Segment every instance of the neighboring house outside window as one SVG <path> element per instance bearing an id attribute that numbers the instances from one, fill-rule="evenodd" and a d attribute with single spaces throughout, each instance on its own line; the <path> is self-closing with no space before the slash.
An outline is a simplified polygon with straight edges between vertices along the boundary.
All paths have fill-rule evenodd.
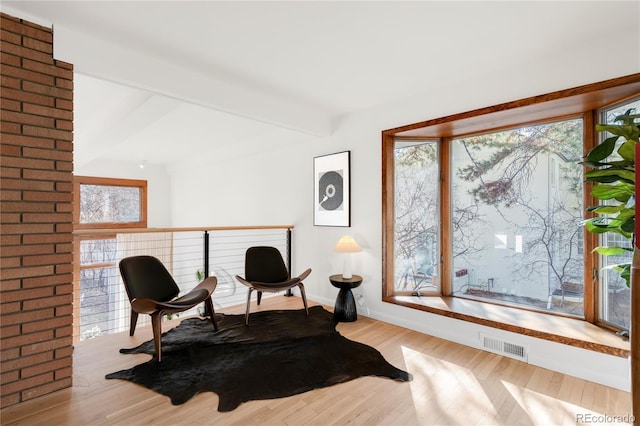
<path id="1" fill-rule="evenodd" d="M 553 296 L 562 293 L 563 285 L 570 283 L 583 286 L 583 259 L 578 253 L 578 235 L 583 232 L 582 177 L 582 120 L 573 119 L 564 121 L 531 126 L 452 140 L 452 223 L 452 235 L 453 271 L 469 271 L 453 283 L 453 294 L 457 296 L 504 301 L 533 308 L 583 316 L 582 297 L 572 301 Z M 557 179 L 559 168 L 564 177 L 561 187 Z"/>

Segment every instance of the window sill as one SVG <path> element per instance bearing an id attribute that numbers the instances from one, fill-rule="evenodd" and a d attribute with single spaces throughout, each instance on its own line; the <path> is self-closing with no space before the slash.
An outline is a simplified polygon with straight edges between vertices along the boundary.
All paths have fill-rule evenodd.
<path id="1" fill-rule="evenodd" d="M 452 297 L 412 296 L 392 296 L 383 300 L 386 302 L 396 304 L 485 326 L 555 342 L 610 355 L 626 358 L 630 356 L 630 344 L 613 332 L 582 320 L 507 307 L 483 302 Z"/>

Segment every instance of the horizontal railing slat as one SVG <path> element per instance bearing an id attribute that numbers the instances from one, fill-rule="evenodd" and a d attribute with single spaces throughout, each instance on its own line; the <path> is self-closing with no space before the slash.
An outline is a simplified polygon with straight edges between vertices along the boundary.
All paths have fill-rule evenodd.
<path id="1" fill-rule="evenodd" d="M 253 230 L 286 229 L 294 229 L 294 225 L 250 225 L 248 226 L 233 226 L 211 227 L 194 227 L 172 228 L 121 228 L 99 229 L 90 229 L 74 230 L 72 235 L 79 236 L 105 235 L 132 233 L 148 233 L 171 232 L 179 232 L 230 231 Z"/>

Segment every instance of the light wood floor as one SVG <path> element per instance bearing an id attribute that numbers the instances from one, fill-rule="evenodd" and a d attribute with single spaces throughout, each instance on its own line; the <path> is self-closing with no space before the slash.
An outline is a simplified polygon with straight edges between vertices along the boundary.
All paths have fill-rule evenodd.
<path id="1" fill-rule="evenodd" d="M 1 425 L 137 425 L 148 424 L 171 425 L 336 425 L 574 425 L 578 423 L 606 423 L 594 416 L 628 416 L 631 411 L 631 395 L 624 392 L 412 331 L 360 316 L 357 322 L 339 324 L 337 330 L 348 338 L 368 344 L 378 349 L 390 363 L 413 374 L 413 381 L 405 383 L 374 377 L 368 377 L 282 399 L 246 402 L 230 413 L 217 413 L 218 396 L 213 393 L 200 394 L 183 405 L 173 406 L 166 397 L 126 381 L 104 379 L 105 374 L 135 365 L 148 359 L 148 355 L 121 355 L 118 348 L 131 347 L 152 338 L 150 327 L 140 327 L 133 338 L 124 333 L 75 344 L 73 387 L 7 408 L 0 412 Z M 264 299 L 260 309 L 300 309 L 301 301 L 296 297 L 276 296 Z M 219 310 L 228 313 L 243 313 L 243 306 Z M 163 332 L 178 323 L 179 319 L 163 324 Z"/>

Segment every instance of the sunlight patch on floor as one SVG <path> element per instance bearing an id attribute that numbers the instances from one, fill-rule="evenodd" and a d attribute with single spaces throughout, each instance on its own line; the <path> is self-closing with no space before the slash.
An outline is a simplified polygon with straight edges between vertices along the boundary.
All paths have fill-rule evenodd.
<path id="1" fill-rule="evenodd" d="M 511 396 L 524 411 L 531 414 L 533 423 L 541 425 L 564 425 L 589 424 L 600 418 L 604 418 L 604 414 L 595 412 L 574 404 L 554 398 L 544 394 L 524 388 L 506 381 L 501 381 Z"/>
<path id="2" fill-rule="evenodd" d="M 498 415 L 491 400 L 480 383 L 470 370 L 454 363 L 430 356 L 403 346 L 402 350 L 407 370 L 413 375 L 413 379 L 410 383 L 411 391 L 417 418 L 421 424 L 441 424 L 445 423 L 462 424 L 487 424 Z M 465 395 L 475 395 L 471 398 L 465 396 L 464 407 L 460 405 L 460 394 L 463 388 Z M 437 393 L 432 390 L 438 389 Z"/>

